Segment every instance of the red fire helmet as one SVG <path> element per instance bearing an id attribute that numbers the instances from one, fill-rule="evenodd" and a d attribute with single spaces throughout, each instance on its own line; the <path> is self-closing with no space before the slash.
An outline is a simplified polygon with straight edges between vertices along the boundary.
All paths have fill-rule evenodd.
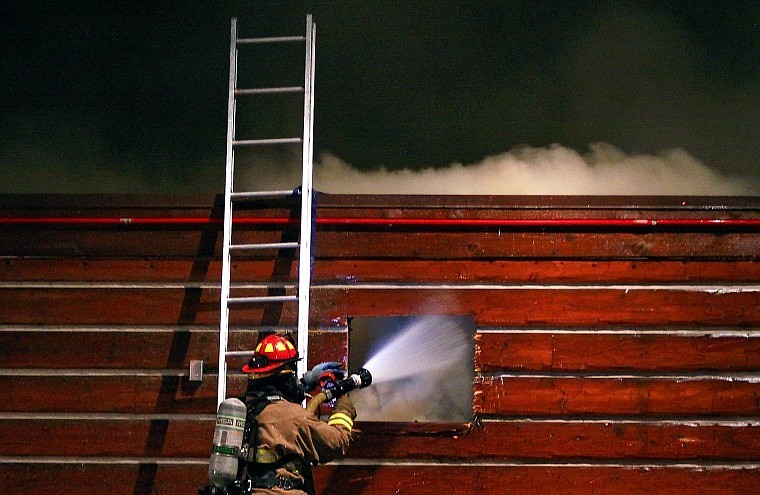
<path id="1" fill-rule="evenodd" d="M 284 337 L 279 335 L 273 334 L 265 337 L 258 343 L 255 349 L 253 357 L 242 368 L 242 372 L 247 373 L 264 373 L 275 370 L 290 363 L 298 361 L 299 357 L 297 350 L 291 341 Z"/>

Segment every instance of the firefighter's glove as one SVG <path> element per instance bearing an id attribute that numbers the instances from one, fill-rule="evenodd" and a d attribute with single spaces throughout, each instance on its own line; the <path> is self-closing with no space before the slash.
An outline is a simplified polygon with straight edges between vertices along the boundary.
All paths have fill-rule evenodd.
<path id="1" fill-rule="evenodd" d="M 341 368 L 341 363 L 335 362 L 324 362 L 315 366 L 309 371 L 307 371 L 301 379 L 301 381 L 307 391 L 313 391 L 319 384 L 320 386 L 319 380 L 321 376 L 327 373 L 336 373 L 342 376 L 343 372 Z"/>
<path id="2" fill-rule="evenodd" d="M 356 418 L 357 413 L 354 405 L 352 401 L 348 395 L 344 395 L 338 398 L 333 409 L 333 414 L 340 412 L 345 414 L 351 418 L 352 420 Z"/>

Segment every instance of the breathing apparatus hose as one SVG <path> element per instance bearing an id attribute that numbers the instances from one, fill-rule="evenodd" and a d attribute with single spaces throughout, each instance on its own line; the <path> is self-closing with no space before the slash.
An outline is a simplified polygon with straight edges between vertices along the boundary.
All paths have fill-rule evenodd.
<path id="1" fill-rule="evenodd" d="M 307 412 L 315 415 L 321 403 L 338 398 L 357 388 L 364 388 L 368 386 L 372 383 L 372 377 L 369 371 L 364 368 L 360 368 L 350 375 L 344 380 L 336 383 L 334 387 L 324 390 L 313 396 L 306 408 Z"/>

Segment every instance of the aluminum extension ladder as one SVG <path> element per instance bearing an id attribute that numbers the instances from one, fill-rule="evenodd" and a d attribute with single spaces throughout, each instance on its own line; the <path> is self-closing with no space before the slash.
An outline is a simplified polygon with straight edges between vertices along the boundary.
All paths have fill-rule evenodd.
<path id="1" fill-rule="evenodd" d="M 227 369 L 226 358 L 232 355 L 252 355 L 251 351 L 231 352 L 227 350 L 229 333 L 230 310 L 259 304 L 278 303 L 297 303 L 297 346 L 303 359 L 298 362 L 298 375 L 305 373 L 308 347 L 309 293 L 311 274 L 311 241 L 313 222 L 312 204 L 313 188 L 312 178 L 315 44 L 316 27 L 310 14 L 306 18 L 306 36 L 271 37 L 265 38 L 238 38 L 236 17 L 231 22 L 230 64 L 226 154 L 225 207 L 223 223 L 223 240 L 219 337 L 219 359 L 217 406 L 226 398 Z M 252 201 L 293 196 L 294 190 L 276 191 L 236 191 L 233 185 L 234 179 L 235 149 L 244 146 L 276 145 L 302 143 L 302 181 L 300 189 L 300 240 L 296 242 L 259 244 L 232 244 L 232 235 L 235 222 L 235 207 Z M 295 296 L 230 297 L 232 256 L 250 251 L 296 249 L 299 253 L 298 260 L 298 279 Z M 271 87 L 248 89 L 237 88 L 237 66 L 238 46 L 252 44 L 295 43 L 305 42 L 305 56 L 304 85 L 299 87 Z M 294 93 L 303 95 L 303 135 L 298 137 L 258 139 L 238 139 L 235 134 L 236 112 L 236 101 L 238 97 L 248 97 L 274 93 Z"/>

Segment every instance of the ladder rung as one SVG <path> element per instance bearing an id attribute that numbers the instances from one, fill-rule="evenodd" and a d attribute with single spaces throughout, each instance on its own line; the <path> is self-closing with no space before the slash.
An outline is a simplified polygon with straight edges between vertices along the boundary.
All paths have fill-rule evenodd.
<path id="1" fill-rule="evenodd" d="M 271 37 L 249 38 L 240 38 L 236 39 L 236 44 L 254 44 L 271 43 L 275 43 L 294 42 L 305 41 L 306 37 L 304 36 L 282 36 L 280 37 Z"/>
<path id="2" fill-rule="evenodd" d="M 265 303 L 274 303 L 285 302 L 298 301 L 298 296 L 294 295 L 292 296 L 268 296 L 246 297 L 237 297 L 228 299 L 228 306 L 233 305 L 262 304 Z"/>
<path id="3" fill-rule="evenodd" d="M 299 195 L 298 190 L 294 190 L 289 190 L 256 191 L 242 192 L 235 192 L 231 193 L 231 199 L 234 201 L 242 201 L 260 199 L 285 198 Z"/>
<path id="4" fill-rule="evenodd" d="M 238 89 L 234 90 L 236 95 L 249 95 L 264 94 L 287 93 L 302 93 L 305 89 L 301 86 L 296 86 L 292 87 L 270 87 L 260 88 Z"/>
<path id="5" fill-rule="evenodd" d="M 230 245 L 230 251 L 244 251 L 253 250 L 276 249 L 289 249 L 298 248 L 300 244 L 297 242 L 281 242 L 279 243 L 268 243 L 250 244 L 246 244 Z"/>
<path id="6" fill-rule="evenodd" d="M 303 138 L 297 137 L 295 138 L 282 138 L 266 139 L 244 140 L 235 140 L 231 143 L 235 146 L 246 145 L 259 145 L 280 144 L 301 143 Z"/>
<path id="7" fill-rule="evenodd" d="M 254 350 L 250 350 L 246 351 L 225 351 L 225 356 L 228 357 L 245 357 L 252 356 L 256 353 L 255 352 Z"/>

